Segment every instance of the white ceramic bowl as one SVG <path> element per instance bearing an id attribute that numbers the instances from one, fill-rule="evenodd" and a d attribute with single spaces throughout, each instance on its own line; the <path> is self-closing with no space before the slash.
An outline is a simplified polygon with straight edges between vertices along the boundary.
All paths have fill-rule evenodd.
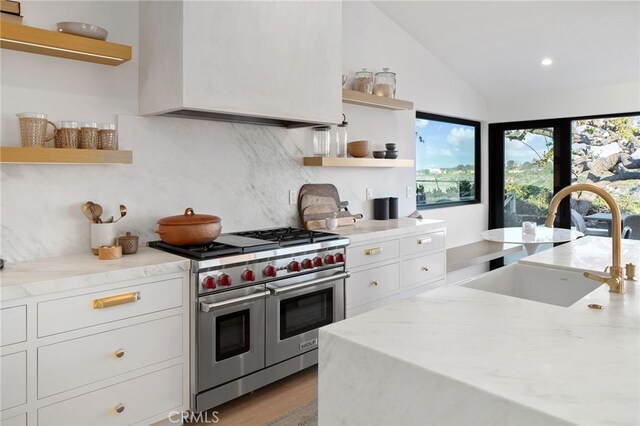
<path id="1" fill-rule="evenodd" d="M 59 32 L 81 36 L 101 40 L 106 40 L 108 34 L 107 30 L 92 24 L 83 23 L 77 22 L 58 22 L 57 27 Z"/>

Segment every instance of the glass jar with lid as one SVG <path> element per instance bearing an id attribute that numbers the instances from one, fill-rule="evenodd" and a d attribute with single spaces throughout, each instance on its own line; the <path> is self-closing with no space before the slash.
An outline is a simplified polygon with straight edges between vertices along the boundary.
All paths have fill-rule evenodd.
<path id="1" fill-rule="evenodd" d="M 368 71 L 364 67 L 362 70 L 355 73 L 355 78 L 353 84 L 353 89 L 357 91 L 366 93 L 371 94 L 373 93 L 373 87 L 374 79 L 373 72 Z"/>
<path id="2" fill-rule="evenodd" d="M 395 98 L 396 82 L 396 75 L 394 72 L 390 72 L 388 68 L 383 68 L 383 71 L 375 73 L 375 83 L 373 87 L 373 94 L 378 96 L 382 96 L 386 97 Z"/>
<path id="3" fill-rule="evenodd" d="M 329 157 L 330 153 L 330 134 L 331 126 L 319 126 L 313 128 L 313 142 L 314 156 L 325 157 Z"/>
<path id="4" fill-rule="evenodd" d="M 345 114 L 341 114 L 343 115 L 343 122 L 337 126 L 336 131 L 336 157 L 343 157 L 341 158 L 347 157 L 347 150 L 348 128 L 348 124 Z"/>

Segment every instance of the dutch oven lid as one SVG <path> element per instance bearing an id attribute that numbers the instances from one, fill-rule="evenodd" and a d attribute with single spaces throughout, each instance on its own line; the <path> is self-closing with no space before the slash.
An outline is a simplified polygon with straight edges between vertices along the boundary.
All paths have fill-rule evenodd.
<path id="1" fill-rule="evenodd" d="M 184 213 L 185 214 L 162 218 L 157 221 L 157 225 L 195 225 L 221 222 L 221 219 L 218 217 L 213 215 L 199 214 L 195 214 L 192 208 L 187 208 Z"/>

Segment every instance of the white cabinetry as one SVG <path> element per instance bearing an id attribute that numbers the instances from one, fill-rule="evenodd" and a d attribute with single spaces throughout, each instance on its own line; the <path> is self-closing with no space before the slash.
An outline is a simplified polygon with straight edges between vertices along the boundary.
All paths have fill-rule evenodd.
<path id="1" fill-rule="evenodd" d="M 149 424 L 166 420 L 171 411 L 188 410 L 189 353 L 188 272 L 181 271 L 160 273 L 142 278 L 84 286 L 74 289 L 3 302 L 1 313 L 3 335 L 0 362 L 1 389 L 0 408 L 1 423 L 27 425 L 100 425 Z"/>
<path id="2" fill-rule="evenodd" d="M 390 237 L 376 238 L 374 232 L 371 239 L 358 241 L 347 248 L 346 265 L 352 276 L 346 281 L 346 298 L 347 318 L 406 297 L 444 285 L 446 260 L 445 249 L 445 229 L 431 232 L 418 232 L 413 229 L 401 235 Z"/>
<path id="3" fill-rule="evenodd" d="M 140 111 L 141 115 L 166 115 L 283 125 L 291 127 L 322 123 L 338 123 L 341 117 L 341 2 L 304 2 L 162 1 L 158 2 L 140 2 Z"/>

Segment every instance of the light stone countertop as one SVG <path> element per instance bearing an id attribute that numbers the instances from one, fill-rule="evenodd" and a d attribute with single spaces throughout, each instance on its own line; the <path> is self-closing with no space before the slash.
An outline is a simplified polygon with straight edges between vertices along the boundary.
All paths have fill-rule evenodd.
<path id="1" fill-rule="evenodd" d="M 97 256 L 90 253 L 57 257 L 10 263 L 6 263 L 4 268 L 0 272 L 0 302 L 8 301 L 26 297 L 42 295 L 108 283 L 188 270 L 191 263 L 185 258 L 147 247 L 140 247 L 138 253 L 113 260 L 99 260 Z"/>
<path id="2" fill-rule="evenodd" d="M 333 231 L 329 231 L 350 239 L 352 244 L 356 244 L 360 242 L 369 240 L 374 238 L 378 239 L 398 236 L 414 232 L 427 232 L 445 229 L 446 221 L 426 219 L 400 218 L 399 219 L 379 220 L 363 220 L 356 222 L 353 226 L 338 228 Z"/>
<path id="3" fill-rule="evenodd" d="M 627 281 L 625 295 L 612 294 L 604 284 L 570 307 L 560 307 L 463 287 L 439 288 L 323 328 L 320 335 L 319 378 L 319 424 L 520 424 L 573 424 L 594 425 L 613 424 L 640 425 L 640 283 Z M 525 259 L 524 263 L 541 266 L 600 271 L 610 263 L 610 240 L 593 237 L 572 242 Z M 625 241 L 623 260 L 629 261 L 635 256 L 635 264 L 639 259 L 640 241 Z M 604 305 L 604 310 L 588 309 L 589 302 Z"/>

